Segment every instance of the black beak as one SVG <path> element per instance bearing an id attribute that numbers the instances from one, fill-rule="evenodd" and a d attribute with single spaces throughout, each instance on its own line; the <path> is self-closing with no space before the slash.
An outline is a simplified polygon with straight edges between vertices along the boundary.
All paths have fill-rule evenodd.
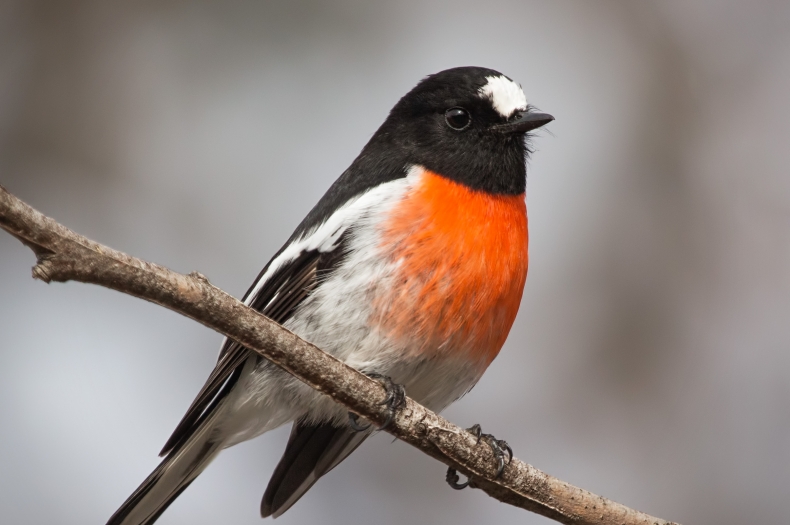
<path id="1" fill-rule="evenodd" d="M 526 111 L 519 111 L 505 123 L 493 126 L 492 128 L 503 133 L 525 133 L 532 130 L 537 129 L 556 119 L 553 116 L 545 113 L 534 113 Z"/>

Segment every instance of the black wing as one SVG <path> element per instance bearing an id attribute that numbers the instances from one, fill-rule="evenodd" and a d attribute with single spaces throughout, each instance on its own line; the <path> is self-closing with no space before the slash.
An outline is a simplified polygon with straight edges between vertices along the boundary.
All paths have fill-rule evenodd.
<path id="1" fill-rule="evenodd" d="M 278 269 L 263 285 L 249 304 L 253 308 L 259 311 L 271 319 L 281 324 L 288 320 L 298 306 L 312 291 L 323 278 L 336 267 L 345 255 L 348 239 L 349 229 L 340 238 L 332 250 L 323 252 L 316 250 L 304 251 Z M 217 364 L 201 390 L 161 451 L 159 456 L 164 456 L 178 449 L 197 429 L 235 385 L 247 360 L 254 353 L 245 347 L 227 338 L 221 350 Z M 257 282 L 262 279 L 272 261 L 258 275 L 256 282 L 245 295 L 245 300 L 255 289 Z"/>

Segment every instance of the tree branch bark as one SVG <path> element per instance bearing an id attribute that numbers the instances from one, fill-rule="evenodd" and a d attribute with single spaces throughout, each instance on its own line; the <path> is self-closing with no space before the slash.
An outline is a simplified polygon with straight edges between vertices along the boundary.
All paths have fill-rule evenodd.
<path id="1" fill-rule="evenodd" d="M 355 413 L 379 425 L 384 423 L 387 411 L 379 404 L 385 393 L 381 385 L 295 335 L 211 284 L 204 276 L 196 272 L 184 275 L 111 249 L 77 234 L 32 208 L 0 186 L 0 226 L 33 250 L 37 258 L 32 277 L 47 282 L 63 282 L 71 280 L 103 286 L 153 302 L 193 319 L 255 351 Z M 483 443 L 477 444 L 473 435 L 408 398 L 407 404 L 385 431 L 471 478 L 471 486 L 481 489 L 495 499 L 545 516 L 564 524 L 587 525 L 613 524 L 620 525 L 678 525 L 645 514 L 561 481 L 515 458 L 506 467 L 501 477 L 495 480 L 496 461 L 488 446 Z"/>

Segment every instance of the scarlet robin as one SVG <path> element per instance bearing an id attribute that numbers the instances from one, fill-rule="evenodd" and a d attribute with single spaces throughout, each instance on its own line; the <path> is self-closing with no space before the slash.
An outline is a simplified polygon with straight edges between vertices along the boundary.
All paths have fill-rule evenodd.
<path id="1" fill-rule="evenodd" d="M 428 76 L 399 101 L 350 167 L 338 178 L 257 277 L 243 302 L 362 372 L 381 379 L 387 385 L 389 408 L 396 411 L 405 389 L 417 402 L 439 412 L 471 389 L 502 348 L 519 307 L 528 267 L 528 234 L 525 198 L 527 133 L 548 123 L 554 117 L 533 110 L 519 85 L 497 71 L 476 67 L 459 67 Z M 163 449 L 164 460 L 109 520 L 108 525 L 152 524 L 221 450 L 290 422 L 294 424 L 286 449 L 263 496 L 261 515 L 277 517 L 291 507 L 315 482 L 353 452 L 371 432 L 360 426 L 344 409 L 263 358 L 232 341 L 225 340 L 214 370 Z"/>

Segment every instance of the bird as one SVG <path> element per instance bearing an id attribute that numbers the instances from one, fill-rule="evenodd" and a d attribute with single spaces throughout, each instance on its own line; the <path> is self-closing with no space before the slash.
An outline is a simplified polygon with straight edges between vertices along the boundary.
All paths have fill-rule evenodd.
<path id="1" fill-rule="evenodd" d="M 555 119 L 528 103 L 521 85 L 492 68 L 456 67 L 427 76 L 399 100 L 359 154 L 300 223 L 284 245 L 263 268 L 243 298 L 244 303 L 361 372 L 381 381 L 387 389 L 387 406 L 392 414 L 403 404 L 404 392 L 431 410 L 439 412 L 468 392 L 479 380 L 505 342 L 520 305 L 528 268 L 528 228 L 525 192 L 531 133 Z M 222 450 L 291 422 L 292 429 L 284 452 L 262 497 L 261 516 L 280 517 L 320 479 L 347 457 L 376 429 L 361 425 L 348 411 L 241 344 L 225 339 L 216 366 L 160 453 L 164 459 L 110 518 L 107 525 L 151 525 Z M 508 446 L 502 441 L 488 439 L 492 446 Z"/>

